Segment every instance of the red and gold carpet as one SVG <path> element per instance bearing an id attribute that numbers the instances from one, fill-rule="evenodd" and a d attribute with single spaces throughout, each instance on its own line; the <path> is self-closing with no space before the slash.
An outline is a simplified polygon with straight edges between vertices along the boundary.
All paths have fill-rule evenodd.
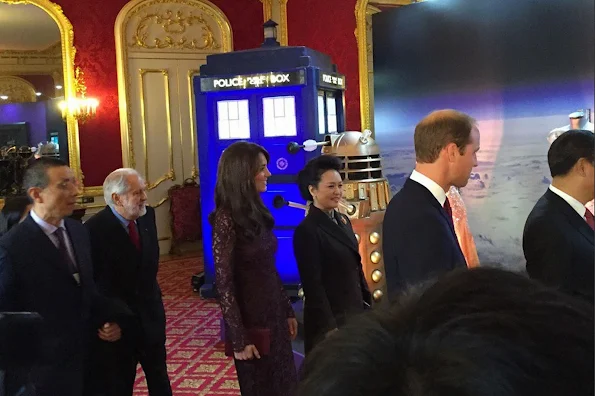
<path id="1" fill-rule="evenodd" d="M 220 312 L 218 305 L 212 300 L 203 300 L 191 289 L 191 275 L 202 270 L 202 260 L 198 258 L 188 258 L 161 262 L 158 279 L 164 295 L 164 302 L 167 319 L 167 338 L 168 368 L 174 396 L 199 396 L 240 395 L 236 374 L 232 359 L 225 356 L 219 328 Z M 144 374 L 139 366 L 134 395 L 139 396 L 148 395 Z"/>

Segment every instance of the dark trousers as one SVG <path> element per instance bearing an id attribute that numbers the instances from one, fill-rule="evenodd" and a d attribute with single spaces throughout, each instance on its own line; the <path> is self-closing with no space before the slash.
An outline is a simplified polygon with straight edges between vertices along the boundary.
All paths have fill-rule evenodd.
<path id="1" fill-rule="evenodd" d="M 133 393 L 137 364 L 140 363 L 145 375 L 150 396 L 172 396 L 172 391 L 167 371 L 166 360 L 166 350 L 164 344 L 141 345 L 135 348 L 122 341 L 111 343 L 100 341 L 96 344 L 92 355 L 91 370 L 85 391 L 86 396 L 131 396 Z"/>

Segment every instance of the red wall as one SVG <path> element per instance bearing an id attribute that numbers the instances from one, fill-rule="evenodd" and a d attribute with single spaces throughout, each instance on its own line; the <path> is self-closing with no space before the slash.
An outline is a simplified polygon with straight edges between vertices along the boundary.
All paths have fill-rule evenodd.
<path id="1" fill-rule="evenodd" d="M 289 45 L 302 45 L 330 55 L 333 61 L 338 66 L 338 71 L 346 76 L 346 130 L 360 130 L 360 124 L 358 62 L 357 41 L 354 33 L 356 28 L 355 9 L 356 0 L 289 0 L 287 4 L 288 24 L 288 35 Z"/>
<path id="2" fill-rule="evenodd" d="M 100 102 L 96 118 L 79 126 L 79 132 L 81 151 L 81 165 L 85 178 L 83 183 L 87 186 L 102 185 L 105 176 L 114 169 L 122 166 L 122 160 L 119 118 L 114 26 L 117 15 L 128 0 L 53 0 L 62 7 L 65 15 L 72 23 L 74 30 L 74 43 L 77 50 L 75 63 L 84 71 L 88 96 L 96 97 Z M 222 10 L 231 23 L 234 41 L 234 49 L 238 50 L 257 47 L 262 41 L 263 8 L 259 0 L 242 0 L 242 6 L 238 8 L 238 0 L 209 0 Z"/>

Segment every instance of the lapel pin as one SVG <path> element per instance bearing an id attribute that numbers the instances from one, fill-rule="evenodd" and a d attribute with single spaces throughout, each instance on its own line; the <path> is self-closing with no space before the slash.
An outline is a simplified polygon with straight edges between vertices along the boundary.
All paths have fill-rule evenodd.
<path id="1" fill-rule="evenodd" d="M 341 220 L 344 225 L 348 224 L 347 223 L 347 221 L 344 216 L 341 216 Z"/>

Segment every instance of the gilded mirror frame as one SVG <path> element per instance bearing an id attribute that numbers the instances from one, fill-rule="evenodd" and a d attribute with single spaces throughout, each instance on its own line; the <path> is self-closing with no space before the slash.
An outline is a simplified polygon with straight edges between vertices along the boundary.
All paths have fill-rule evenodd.
<path id="1" fill-rule="evenodd" d="M 0 3 L 12 5 L 27 4 L 34 5 L 42 9 L 55 21 L 59 28 L 60 34 L 62 52 L 63 74 L 63 89 L 65 100 L 76 97 L 76 89 L 74 67 L 74 61 L 76 52 L 73 39 L 74 34 L 72 24 L 64 14 L 61 7 L 49 0 L 0 0 Z M 83 179 L 83 175 L 80 165 L 80 149 L 78 127 L 77 120 L 69 114 L 66 120 L 68 144 L 69 164 L 78 180 L 82 183 Z M 0 198 L 0 207 L 3 206 L 3 199 Z"/>

